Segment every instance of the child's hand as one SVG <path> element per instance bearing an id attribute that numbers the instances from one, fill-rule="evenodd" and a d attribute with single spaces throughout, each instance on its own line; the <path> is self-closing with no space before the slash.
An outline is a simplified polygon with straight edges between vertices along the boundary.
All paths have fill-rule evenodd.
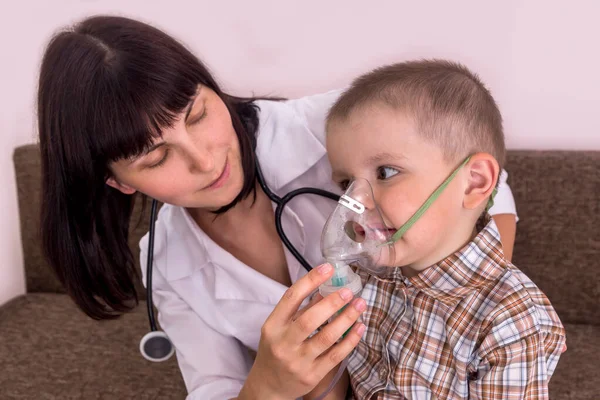
<path id="1" fill-rule="evenodd" d="M 359 322 L 341 341 L 337 342 L 347 330 L 352 327 L 366 307 L 364 300 L 360 298 L 352 299 L 352 292 L 345 288 L 322 299 L 317 297 L 305 308 L 298 311 L 301 304 L 306 297 L 333 275 L 333 268 L 326 264 L 310 272 L 290 287 L 264 324 L 255 363 L 240 394 L 239 399 L 295 399 L 308 393 L 353 350 L 358 343 L 364 331 L 364 325 Z M 309 336 L 345 305 L 350 302 L 351 306 L 345 308 L 341 314 L 310 338 Z"/>

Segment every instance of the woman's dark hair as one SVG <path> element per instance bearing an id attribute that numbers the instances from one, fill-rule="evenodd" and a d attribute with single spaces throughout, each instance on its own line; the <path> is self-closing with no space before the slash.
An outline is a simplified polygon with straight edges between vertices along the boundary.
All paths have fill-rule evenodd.
<path id="1" fill-rule="evenodd" d="M 138 301 L 134 281 L 140 277 L 127 241 L 134 198 L 108 186 L 105 182 L 112 175 L 108 165 L 113 161 L 141 154 L 164 129 L 170 126 L 189 103 L 200 85 L 210 88 L 222 99 L 230 112 L 233 125 L 240 143 L 244 180 L 243 188 L 233 202 L 218 211 L 223 212 L 251 194 L 255 195 L 255 132 L 258 126 L 258 111 L 252 99 L 243 99 L 223 93 L 205 66 L 181 44 L 160 30 L 135 20 L 111 16 L 96 16 L 84 20 L 71 29 L 60 32 L 51 39 L 42 60 L 38 97 L 38 118 L 42 164 L 42 194 L 41 224 L 43 249 L 52 267 L 68 293 L 85 313 L 94 319 L 112 318 L 135 307 Z"/>

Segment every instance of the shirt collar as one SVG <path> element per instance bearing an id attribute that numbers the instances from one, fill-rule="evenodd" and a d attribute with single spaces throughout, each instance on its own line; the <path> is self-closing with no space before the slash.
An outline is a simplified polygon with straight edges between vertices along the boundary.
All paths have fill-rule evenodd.
<path id="1" fill-rule="evenodd" d="M 503 254 L 498 229 L 492 218 L 487 213 L 478 221 L 479 232 L 474 239 L 460 250 L 441 261 L 424 270 L 416 276 L 406 279 L 409 285 L 413 285 L 428 295 L 445 303 L 454 304 L 473 291 L 492 283 L 505 271 L 507 264 Z"/>
<path id="2" fill-rule="evenodd" d="M 212 266 L 210 274 L 212 282 L 205 287 L 214 287 L 214 295 L 217 300 L 233 300 L 256 301 L 276 305 L 287 288 L 279 283 L 263 276 L 257 271 L 244 264 L 217 244 L 200 229 L 186 210 L 180 207 L 165 205 L 166 211 L 170 214 L 165 216 L 168 220 L 166 236 L 169 240 L 163 240 L 159 247 L 165 251 L 157 253 L 155 257 L 156 265 L 161 271 L 167 280 L 171 282 L 187 277 L 208 266 Z"/>
<path id="3" fill-rule="evenodd" d="M 262 170 L 266 183 L 272 191 L 277 191 L 303 174 L 316 164 L 326 153 L 326 149 L 309 128 L 306 121 L 290 106 L 284 101 L 256 101 L 260 109 L 259 118 L 259 128 L 257 134 L 257 141 L 256 154 Z"/>

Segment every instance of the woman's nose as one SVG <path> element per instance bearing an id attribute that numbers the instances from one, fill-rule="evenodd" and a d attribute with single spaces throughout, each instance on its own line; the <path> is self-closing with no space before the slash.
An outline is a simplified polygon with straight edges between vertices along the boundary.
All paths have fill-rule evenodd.
<path id="1" fill-rule="evenodd" d="M 215 168 L 215 163 L 214 156 L 209 150 L 202 146 L 192 146 L 188 152 L 189 164 L 190 173 L 199 172 L 204 173 L 213 171 Z"/>

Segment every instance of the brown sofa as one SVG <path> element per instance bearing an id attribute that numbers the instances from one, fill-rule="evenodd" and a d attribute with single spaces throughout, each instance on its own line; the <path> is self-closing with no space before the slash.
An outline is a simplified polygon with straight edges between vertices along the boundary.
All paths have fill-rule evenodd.
<path id="1" fill-rule="evenodd" d="M 36 146 L 28 145 L 16 149 L 14 156 L 19 198 L 21 229 L 26 270 L 27 294 L 14 299 L 0 308 L 0 399 L 184 399 L 185 389 L 174 357 L 166 363 L 154 364 L 142 359 L 138 349 L 140 339 L 148 328 L 144 302 L 132 313 L 114 321 L 92 321 L 77 310 L 43 260 L 39 249 L 38 220 L 40 182 L 39 154 Z M 600 152 L 560 152 L 510 151 L 508 161 L 509 181 L 516 199 L 520 218 L 513 260 L 543 289 L 553 303 L 566 326 L 568 350 L 562 357 L 550 386 L 551 399 L 600 399 L 600 246 Z M 132 228 L 131 245 L 135 255 L 138 251 L 138 240 L 147 228 L 148 207 L 140 223 Z M 133 218 L 140 220 L 140 207 Z"/>

